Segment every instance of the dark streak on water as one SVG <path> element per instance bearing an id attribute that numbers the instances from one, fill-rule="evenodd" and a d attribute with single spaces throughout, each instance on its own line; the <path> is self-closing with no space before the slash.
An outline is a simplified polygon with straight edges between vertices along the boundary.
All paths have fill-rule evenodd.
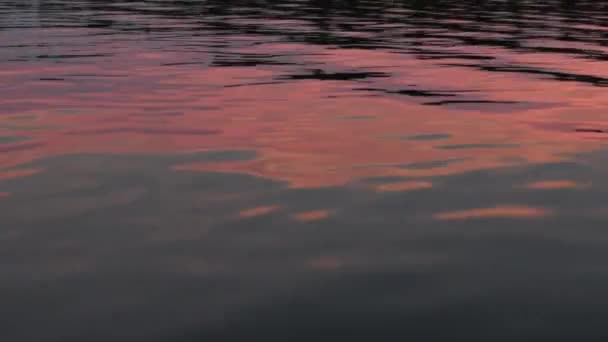
<path id="1" fill-rule="evenodd" d="M 429 341 L 606 341 L 608 313 L 608 195 L 606 146 L 608 127 L 608 4 L 602 1 L 292 0 L 281 1 L 213 0 L 188 1 L 34 0 L 0 0 L 0 304 L 0 340 L 13 342 L 150 341 Z"/>

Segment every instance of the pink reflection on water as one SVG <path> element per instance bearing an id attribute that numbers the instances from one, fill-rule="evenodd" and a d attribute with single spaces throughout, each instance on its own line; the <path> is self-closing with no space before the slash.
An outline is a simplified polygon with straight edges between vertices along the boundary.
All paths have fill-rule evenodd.
<path id="1" fill-rule="evenodd" d="M 382 184 L 376 187 L 377 191 L 382 192 L 394 192 L 409 191 L 425 189 L 431 188 L 434 185 L 430 182 L 426 181 L 406 181 L 404 182 L 398 182 Z"/>
<path id="2" fill-rule="evenodd" d="M 0 170 L 0 180 L 5 180 L 17 178 L 21 177 L 25 177 L 33 175 L 41 171 L 40 169 L 16 169 L 10 170 Z"/>
<path id="3" fill-rule="evenodd" d="M 330 210 L 316 210 L 314 211 L 310 211 L 298 213 L 294 215 L 293 214 L 293 218 L 297 221 L 304 222 L 309 222 L 323 220 L 329 217 L 332 213 Z"/>
<path id="4" fill-rule="evenodd" d="M 550 210 L 542 208 L 538 208 L 519 205 L 501 205 L 493 207 L 468 209 L 469 210 L 451 211 L 443 212 L 435 214 L 434 218 L 438 220 L 466 220 L 471 219 L 494 218 L 529 219 L 546 217 L 553 214 Z"/>
<path id="5" fill-rule="evenodd" d="M 239 217 L 244 218 L 249 218 L 267 215 L 276 211 L 281 207 L 278 206 L 262 206 L 253 208 L 247 209 L 245 209 L 239 212 Z"/>
<path id="6" fill-rule="evenodd" d="M 577 188 L 582 186 L 574 181 L 566 180 L 547 180 L 545 181 L 540 181 L 527 184 L 526 187 L 530 189 L 539 190 L 544 190 L 565 189 L 572 189 Z"/>
<path id="7" fill-rule="evenodd" d="M 12 70 L 2 70 L 2 76 L 14 84 L 2 102 L 7 107 L 0 116 L 0 132 L 28 137 L 30 141 L 1 145 L 0 168 L 10 168 L 45 157 L 86 153 L 175 153 L 235 149 L 252 149 L 259 156 L 253 161 L 175 165 L 176 170 L 216 171 L 246 173 L 288 182 L 293 187 L 319 187 L 345 184 L 361 178 L 384 176 L 427 177 L 532 163 L 563 161 L 568 154 L 588 152 L 601 148 L 606 143 L 575 131 L 579 127 L 606 127 L 608 100 L 601 89 L 574 82 L 558 82 L 537 76 L 513 73 L 493 73 L 476 69 L 440 66 L 435 62 L 380 50 L 341 50 L 300 44 L 270 43 L 234 50 L 240 52 L 290 55 L 286 59 L 319 65 L 327 72 L 366 70 L 388 73 L 391 77 L 366 79 L 358 81 L 280 80 L 283 76 L 306 73 L 307 68 L 297 66 L 219 67 L 158 64 L 183 60 L 179 53 L 140 53 L 135 67 L 125 55 L 114 55 L 111 72 L 102 64 L 14 64 Z M 436 99 L 405 96 L 390 92 L 406 89 L 423 89 L 440 93 L 453 91 L 464 100 L 515 101 L 519 103 L 473 103 L 462 105 L 428 106 L 422 104 Z M 129 77 L 86 77 L 64 76 L 66 82 L 55 82 L 53 86 L 34 78 L 68 75 L 103 75 L 123 74 Z M 504 52 L 501 56 L 507 61 L 534 63 L 536 56 Z M 563 65 L 572 58 L 544 54 L 546 65 Z M 438 167 L 410 168 L 406 165 L 458 160 Z M 601 65 L 581 61 L 602 75 Z M 414 139 L 422 135 L 442 135 L 441 139 Z M 386 89 L 387 93 L 363 91 L 357 88 Z M 95 88 L 105 84 L 103 91 Z"/>

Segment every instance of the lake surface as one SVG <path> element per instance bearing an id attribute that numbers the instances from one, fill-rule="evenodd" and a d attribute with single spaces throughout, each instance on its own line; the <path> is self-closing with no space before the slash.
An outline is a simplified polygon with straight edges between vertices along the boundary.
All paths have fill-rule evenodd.
<path id="1" fill-rule="evenodd" d="M 606 341 L 608 326 L 608 3 L 587 1 L 402 1 L 327 0 L 235 1 L 0 0 L 0 338 L 4 341 L 104 341 L 282 341 Z"/>

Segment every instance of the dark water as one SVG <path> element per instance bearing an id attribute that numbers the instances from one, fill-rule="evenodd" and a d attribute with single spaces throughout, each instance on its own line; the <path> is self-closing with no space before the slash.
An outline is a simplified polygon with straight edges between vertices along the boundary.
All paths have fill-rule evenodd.
<path id="1" fill-rule="evenodd" d="M 543 341 L 604 341 L 608 333 L 608 95 L 608 4 L 588 1 L 357 1 L 353 0 L 219 1 L 0 0 L 0 339 L 9 342 L 50 341 Z"/>

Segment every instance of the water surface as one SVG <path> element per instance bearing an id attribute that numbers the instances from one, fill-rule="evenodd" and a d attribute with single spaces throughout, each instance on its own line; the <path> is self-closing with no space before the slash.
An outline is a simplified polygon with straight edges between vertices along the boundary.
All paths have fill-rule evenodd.
<path id="1" fill-rule="evenodd" d="M 464 341 L 603 341 L 608 313 L 607 155 L 608 121 L 608 6 L 598 1 L 346 1 L 213 1 L 1 0 L 0 11 L 0 298 L 4 309 L 1 331 L 7 341 Z"/>

